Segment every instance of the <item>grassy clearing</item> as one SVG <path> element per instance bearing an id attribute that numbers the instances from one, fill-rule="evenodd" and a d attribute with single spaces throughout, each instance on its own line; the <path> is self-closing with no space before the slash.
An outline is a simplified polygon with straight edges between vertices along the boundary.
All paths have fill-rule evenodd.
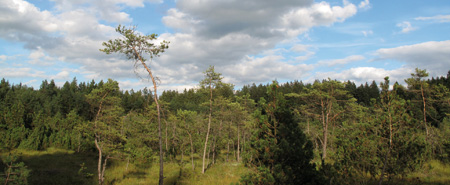
<path id="1" fill-rule="evenodd" d="M 73 151 L 53 148 L 50 148 L 44 151 L 16 150 L 11 152 L 20 156 L 18 161 L 24 161 L 27 167 L 32 170 L 28 179 L 30 184 L 60 185 L 62 184 L 79 185 L 93 185 L 98 184 L 97 179 L 97 161 L 98 157 L 96 152 L 84 153 L 77 153 Z M 194 161 L 195 166 L 195 170 L 192 170 L 192 166 L 188 157 L 185 157 L 182 165 L 177 161 L 164 163 L 164 174 L 165 178 L 164 183 L 168 185 L 175 184 L 179 184 L 188 185 L 193 184 L 197 185 L 208 184 L 228 184 L 238 182 L 241 175 L 249 171 L 242 164 L 236 163 L 219 162 L 209 167 L 205 174 L 201 174 L 201 158 L 197 156 Z M 144 184 L 157 184 L 159 175 L 159 164 L 156 162 L 152 164 L 136 164 L 130 163 L 127 168 L 127 161 L 113 160 L 109 160 L 105 176 L 107 184 L 127 185 L 131 184 L 135 185 Z M 0 156 L 9 155 L 3 152 Z M 5 167 L 0 165 L 2 172 Z M 84 162 L 84 168 L 81 166 Z"/>
<path id="2" fill-rule="evenodd" d="M 44 151 L 16 150 L 10 152 L 20 156 L 19 160 L 24 162 L 27 167 L 32 170 L 28 179 L 29 184 L 43 184 L 50 185 L 73 184 L 87 184 L 85 185 L 96 184 L 95 177 L 87 174 L 95 174 L 95 160 L 96 156 L 93 154 L 78 154 L 73 151 L 53 148 L 50 148 Z M 86 169 L 79 172 L 82 163 L 85 163 Z M 8 155 L 7 153 L 2 153 L 1 156 Z"/>
<path id="3" fill-rule="evenodd" d="M 20 156 L 19 160 L 24 162 L 32 171 L 28 179 L 30 184 L 61 185 L 61 184 L 82 185 L 93 185 L 97 184 L 97 152 L 93 152 L 80 154 L 73 151 L 53 148 L 50 148 L 44 151 L 15 150 L 11 152 Z M 195 166 L 195 170 L 193 170 L 189 159 L 186 155 L 181 166 L 178 159 L 164 164 L 164 168 L 165 184 L 169 185 L 174 184 L 189 185 L 229 184 L 238 182 L 241 176 L 250 171 L 241 164 L 233 162 L 219 162 L 209 167 L 205 174 L 201 174 L 201 158 L 197 155 L 194 160 Z M 130 163 L 127 168 L 127 161 L 110 160 L 106 173 L 106 184 L 124 185 L 157 184 L 159 175 L 159 164 L 155 162 L 151 164 L 136 164 Z M 421 170 L 410 174 L 403 179 L 395 178 L 382 184 L 395 184 L 406 185 L 412 184 L 439 185 L 450 184 L 450 164 L 445 164 L 438 161 L 434 160 L 425 164 Z M 360 184 L 378 184 L 378 181 L 373 181 L 366 179 L 361 179 Z M 4 170 L 4 166 L 0 164 L 0 170 Z M 9 153 L 0 153 L 2 157 Z M 84 168 L 81 166 L 84 162 Z"/>
<path id="4" fill-rule="evenodd" d="M 192 171 L 192 166 L 188 158 L 184 158 L 184 161 L 182 165 L 177 162 L 166 162 L 164 165 L 164 174 L 165 178 L 164 183 L 168 185 L 175 184 L 191 185 L 214 184 L 229 184 L 238 182 L 241 175 L 247 173 L 248 169 L 241 164 L 237 163 L 230 163 L 220 162 L 213 165 L 203 174 L 201 174 L 201 166 L 202 164 L 200 158 L 194 159 L 195 169 Z M 116 161 L 107 172 L 108 183 L 121 185 L 134 184 L 157 184 L 159 176 L 159 164 L 156 163 L 151 166 L 145 167 L 139 167 L 134 164 L 130 164 L 127 171 L 125 169 L 126 165 L 126 161 Z"/>

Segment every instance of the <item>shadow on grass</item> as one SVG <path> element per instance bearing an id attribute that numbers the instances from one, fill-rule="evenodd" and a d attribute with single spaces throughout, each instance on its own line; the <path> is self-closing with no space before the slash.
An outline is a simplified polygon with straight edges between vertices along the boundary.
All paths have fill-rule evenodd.
<path id="1" fill-rule="evenodd" d="M 30 176 L 28 178 L 28 183 L 31 184 L 59 185 L 63 184 L 84 185 L 96 184 L 96 157 L 95 153 L 85 153 L 81 154 L 63 150 L 57 150 L 59 151 L 47 152 L 45 151 L 29 153 L 25 151 L 18 152 L 20 158 L 19 160 L 24 162 L 27 167 L 31 170 Z M 80 171 L 83 163 L 85 168 Z"/>

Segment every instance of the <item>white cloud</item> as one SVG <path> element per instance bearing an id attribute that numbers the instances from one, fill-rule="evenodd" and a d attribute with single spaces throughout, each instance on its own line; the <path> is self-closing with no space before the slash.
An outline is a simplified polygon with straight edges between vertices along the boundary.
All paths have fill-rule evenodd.
<path id="1" fill-rule="evenodd" d="M 45 78 L 49 76 L 46 76 L 44 71 L 41 71 L 30 68 L 0 68 L 0 73 L 2 76 L 2 78 L 17 78 L 21 79 L 28 78 Z"/>
<path id="2" fill-rule="evenodd" d="M 210 65 L 216 65 L 229 81 L 238 84 L 266 82 L 278 78 L 294 79 L 299 77 L 302 72 L 312 70 L 311 66 L 287 64 L 285 59 L 275 54 L 273 49 L 278 43 L 294 39 L 314 26 L 329 26 L 336 22 L 341 22 L 357 13 L 357 7 L 353 4 L 344 1 L 343 6 L 332 6 L 326 2 L 315 3 L 310 0 L 288 0 L 275 2 L 270 0 L 234 1 L 222 1 L 208 0 L 200 2 L 192 0 L 179 0 L 176 8 L 169 10 L 163 21 L 166 25 L 180 32 L 172 34 L 162 34 L 161 38 L 171 41 L 170 47 L 168 51 L 156 59 L 159 66 L 154 67 L 158 74 L 163 74 L 161 80 L 176 84 L 190 84 L 198 81 L 204 76 L 192 74 L 200 74 Z M 289 51 L 279 51 L 281 52 L 293 52 L 299 56 L 295 57 L 295 62 L 307 60 L 316 53 L 308 50 L 309 46 L 295 45 Z M 185 72 L 184 68 L 191 69 Z M 254 58 L 254 55 L 262 56 Z M 273 70 L 268 69 L 273 66 Z"/>
<path id="3" fill-rule="evenodd" d="M 356 14 L 358 7 L 344 0 L 342 6 L 332 6 L 326 2 L 316 3 L 312 0 L 292 0 L 274 1 L 270 0 L 228 1 L 207 0 L 203 1 L 189 0 L 178 0 L 175 8 L 170 9 L 162 20 L 164 24 L 179 32 L 162 34 L 160 38 L 171 42 L 170 49 L 159 58 L 155 58 L 150 65 L 157 76 L 161 77 L 161 85 L 173 87 L 197 83 L 203 77 L 201 72 L 211 65 L 219 66 L 224 76 L 234 76 L 228 79 L 238 84 L 269 81 L 276 77 L 289 79 L 298 78 L 313 68 L 304 64 L 297 65 L 289 64 L 277 55 L 265 55 L 265 51 L 273 50 L 276 45 L 284 41 L 294 39 L 311 28 L 317 26 L 329 26 L 337 22 L 342 22 Z M 56 0 L 52 11 L 41 10 L 29 2 L 21 0 L 5 0 L 0 3 L 0 38 L 16 42 L 24 43 L 26 49 L 30 49 L 29 63 L 43 65 L 43 60 L 51 59 L 55 61 L 80 65 L 84 76 L 89 79 L 106 78 L 122 79 L 135 78 L 133 63 L 115 55 L 108 56 L 98 51 L 103 41 L 118 37 L 113 27 L 100 23 L 104 21 L 111 23 L 128 23 L 133 20 L 123 9 L 129 7 L 144 7 L 146 2 L 161 3 L 162 0 L 147 1 L 141 0 L 115 0 L 111 1 L 101 0 L 97 1 L 81 0 Z M 71 75 L 70 71 L 61 69 L 57 75 L 45 75 L 45 73 L 28 69 L 30 74 L 40 78 L 53 77 L 63 79 Z M 299 55 L 296 60 L 305 60 L 313 56 L 314 52 L 292 47 Z M 145 78 L 147 73 L 137 70 L 138 74 Z M 238 71 L 245 68 L 246 72 Z M 252 57 L 250 57 L 264 54 L 260 57 Z"/>
<path id="4" fill-rule="evenodd" d="M 426 21 L 428 20 L 435 21 L 443 23 L 448 22 L 450 22 L 450 15 L 435 15 L 437 16 L 427 17 L 418 17 L 414 19 L 417 20 Z"/>
<path id="5" fill-rule="evenodd" d="M 366 37 L 370 35 L 373 35 L 373 31 L 372 30 L 368 30 L 366 31 L 362 31 L 363 35 Z"/>
<path id="6" fill-rule="evenodd" d="M 413 28 L 410 22 L 406 21 L 405 21 L 401 23 L 398 23 L 396 26 L 401 28 L 401 31 L 399 32 L 403 33 L 407 33 L 411 31 L 418 29 L 414 27 Z"/>
<path id="7" fill-rule="evenodd" d="M 394 48 L 385 48 L 377 50 L 376 53 L 381 60 L 392 59 L 406 63 L 406 65 L 412 69 L 418 67 L 422 69 L 427 69 L 430 73 L 431 76 L 435 76 L 445 74 L 449 70 L 450 62 L 450 40 L 445 41 L 433 41 L 427 42 L 411 45 L 407 45 Z"/>
<path id="8" fill-rule="evenodd" d="M 363 9 L 367 9 L 371 8 L 371 6 L 369 0 L 364 0 L 363 2 L 362 0 L 358 6 L 358 8 Z"/>
<path id="9" fill-rule="evenodd" d="M 70 74 L 70 72 L 69 72 L 65 70 L 60 72 L 54 76 L 51 77 L 51 79 L 56 79 L 69 80 Z"/>
<path id="10" fill-rule="evenodd" d="M 272 80 L 279 79 L 277 80 L 286 79 L 290 80 L 295 79 L 299 79 L 306 76 L 313 68 L 313 65 L 301 64 L 294 65 L 283 62 L 283 56 L 278 56 L 272 55 L 258 58 L 252 57 L 248 57 L 241 62 L 235 65 L 228 67 L 223 70 L 223 73 L 227 82 L 235 84 L 238 86 L 254 83 L 268 82 Z"/>
<path id="11" fill-rule="evenodd" d="M 348 80 L 352 81 L 356 84 L 363 84 L 367 82 L 375 81 L 378 82 L 382 82 L 386 76 L 390 76 L 391 86 L 394 82 L 398 82 L 404 85 L 404 79 L 409 78 L 411 73 L 413 69 L 405 67 L 397 68 L 399 69 L 387 70 L 382 68 L 368 67 L 355 67 L 357 68 L 352 68 L 339 72 L 319 72 L 314 75 L 314 79 L 324 79 L 329 78 L 338 80 L 342 81 L 346 81 Z"/>
<path id="12" fill-rule="evenodd" d="M 320 66 L 322 65 L 326 65 L 330 67 L 338 65 L 344 65 L 353 62 L 360 61 L 365 59 L 365 57 L 361 55 L 351 55 L 353 56 L 349 56 L 343 59 L 325 60 L 320 61 L 316 64 Z"/>

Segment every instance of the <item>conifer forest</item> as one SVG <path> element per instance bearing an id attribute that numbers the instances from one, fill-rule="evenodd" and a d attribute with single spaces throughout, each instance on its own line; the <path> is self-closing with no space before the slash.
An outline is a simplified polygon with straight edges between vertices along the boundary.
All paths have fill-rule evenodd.
<path id="1" fill-rule="evenodd" d="M 449 118 L 450 102 L 450 76 L 427 78 L 426 70 L 418 69 L 402 85 L 398 82 L 390 82 L 389 77 L 378 83 L 374 82 L 362 84 L 325 79 L 306 84 L 298 80 L 285 83 L 252 84 L 235 91 L 233 85 L 221 81 L 221 74 L 212 67 L 205 72 L 205 78 L 197 88 L 181 91 L 163 91 L 159 97 L 162 138 L 163 162 L 173 170 L 179 170 L 176 175 L 186 179 L 195 178 L 188 182 L 194 183 L 216 166 L 232 164 L 242 168 L 233 183 L 244 184 L 419 184 L 427 182 L 426 177 L 417 175 L 432 170 L 432 165 L 438 165 L 448 170 L 450 147 L 450 122 Z M 61 169 L 77 168 L 67 183 L 72 184 L 98 183 L 114 184 L 127 179 L 126 167 L 132 173 L 147 173 L 152 165 L 157 165 L 159 160 L 158 114 L 151 90 L 126 91 L 120 90 L 117 82 L 111 79 L 104 81 L 79 82 L 75 79 L 58 88 L 53 81 L 43 81 L 38 90 L 21 84 L 11 84 L 3 78 L 0 84 L 0 122 L 3 181 L 7 184 L 36 184 L 40 181 L 52 184 L 51 178 L 64 178 L 57 167 L 51 171 L 42 171 L 31 167 L 33 160 L 54 155 L 61 155 L 59 160 L 75 160 Z M 108 172 L 115 168 L 124 168 L 120 178 Z M 450 182 L 446 176 L 439 183 L 445 184 Z M 33 151 L 45 153 L 33 157 Z M 215 173 L 217 179 L 221 177 L 220 171 Z M 48 163 L 56 162 L 42 160 Z"/>
<path id="2" fill-rule="evenodd" d="M 300 79 L 281 83 L 275 80 L 271 83 L 246 85 L 239 89 L 232 84 L 224 82 L 220 69 L 211 66 L 204 71 L 203 78 L 196 87 L 180 91 L 172 90 L 158 91 L 158 79 L 150 68 L 151 62 L 168 48 L 169 42 L 163 41 L 159 46 L 150 41 L 157 39 L 157 35 L 140 35 L 132 29 L 119 26 L 116 30 L 123 38 L 104 42 L 101 51 L 107 54 L 118 53 L 126 57 L 132 65 L 145 69 L 149 76 L 149 88 L 138 90 L 122 90 L 114 79 L 102 81 L 79 82 L 76 78 L 59 86 L 52 80 L 43 80 L 39 88 L 10 83 L 7 78 L 0 81 L 0 152 L 2 160 L 0 167 L 0 183 L 9 184 L 222 184 L 450 184 L 450 70 L 447 76 L 430 76 L 426 69 L 418 69 L 403 81 L 391 81 L 389 77 L 358 85 L 351 81 L 340 81 L 324 77 L 311 83 L 303 83 Z"/>

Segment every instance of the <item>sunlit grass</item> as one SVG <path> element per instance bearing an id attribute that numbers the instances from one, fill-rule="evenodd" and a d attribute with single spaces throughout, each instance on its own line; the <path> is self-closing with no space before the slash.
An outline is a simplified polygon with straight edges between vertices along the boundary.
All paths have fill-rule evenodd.
<path id="1" fill-rule="evenodd" d="M 193 171 L 192 169 L 191 161 L 186 157 L 181 165 L 178 160 L 164 163 L 164 184 L 168 185 L 173 184 L 199 185 L 204 184 L 229 184 L 238 182 L 242 174 L 247 173 L 248 169 L 239 163 L 233 163 L 219 162 L 211 166 L 206 170 L 205 174 L 201 174 L 201 168 L 202 162 L 200 158 L 194 159 L 195 168 Z M 116 162 L 111 166 L 107 172 L 107 176 L 108 182 L 120 185 L 133 184 L 157 184 L 159 179 L 159 164 L 156 162 L 147 168 L 143 167 L 139 167 L 131 163 L 126 170 L 126 161 L 119 161 L 121 162 Z"/>
<path id="2" fill-rule="evenodd" d="M 37 151 L 18 149 L 11 152 L 20 156 L 20 161 L 24 161 L 28 168 L 32 170 L 29 179 L 29 184 L 44 184 L 48 185 L 55 184 L 97 184 L 97 153 L 93 152 L 76 153 L 75 151 L 54 148 L 50 148 L 44 151 Z M 173 184 L 194 185 L 225 184 L 229 184 L 238 182 L 242 175 L 248 173 L 249 169 L 234 161 L 226 162 L 221 157 L 216 164 L 209 166 L 204 174 L 201 173 L 202 163 L 201 156 L 196 155 L 194 160 L 195 170 L 193 170 L 189 156 L 184 156 L 183 163 L 180 163 L 180 157 L 172 160 L 166 160 L 164 164 L 164 184 L 168 185 Z M 127 168 L 127 161 L 114 159 L 109 160 L 105 178 L 106 184 L 128 185 L 151 184 L 157 184 L 159 177 L 159 164 L 156 155 L 152 164 L 144 164 L 137 162 L 130 162 Z M 386 179 L 383 184 L 398 184 L 402 185 L 411 184 L 439 185 L 450 184 L 450 164 L 445 164 L 437 160 L 433 160 L 426 163 L 421 169 L 402 178 L 398 177 L 388 180 Z M 378 180 L 367 176 L 365 177 L 358 177 L 359 184 L 378 184 Z M 80 173 L 81 163 L 84 163 L 85 169 Z M 9 153 L 1 153 L 2 157 Z"/>

